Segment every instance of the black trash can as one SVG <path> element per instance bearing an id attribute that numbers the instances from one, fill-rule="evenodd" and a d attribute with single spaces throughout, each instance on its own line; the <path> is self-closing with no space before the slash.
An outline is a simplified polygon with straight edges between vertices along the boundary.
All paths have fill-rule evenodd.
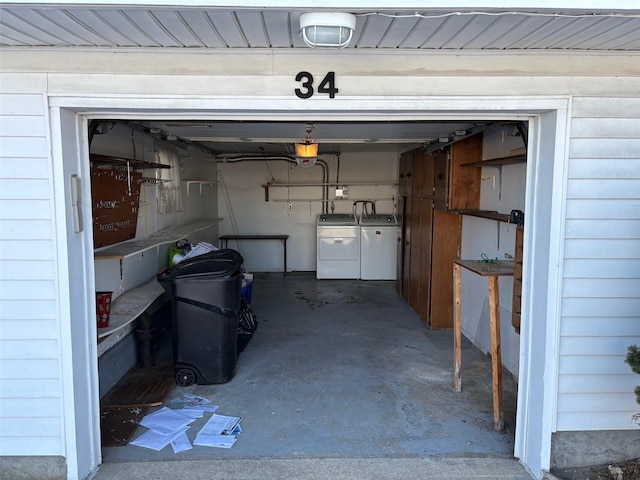
<path id="1" fill-rule="evenodd" d="M 241 305 L 242 257 L 236 250 L 224 249 L 215 251 L 183 261 L 172 268 L 159 273 L 158 280 L 172 298 L 173 349 L 177 384 L 183 386 L 198 384 L 215 384 L 226 383 L 232 378 L 237 362 L 237 336 L 239 316 Z"/>

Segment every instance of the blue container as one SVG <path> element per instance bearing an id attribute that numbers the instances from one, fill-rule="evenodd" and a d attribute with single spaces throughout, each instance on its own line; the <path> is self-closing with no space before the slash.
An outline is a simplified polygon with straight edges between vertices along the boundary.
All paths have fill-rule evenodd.
<path id="1" fill-rule="evenodd" d="M 243 274 L 241 290 L 241 294 L 247 302 L 247 303 L 251 303 L 252 290 L 253 280 L 253 274 L 246 273 Z"/>

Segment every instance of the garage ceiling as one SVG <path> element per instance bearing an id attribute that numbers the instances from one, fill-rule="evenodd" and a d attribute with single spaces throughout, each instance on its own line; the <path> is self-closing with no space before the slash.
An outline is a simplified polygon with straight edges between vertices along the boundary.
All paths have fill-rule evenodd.
<path id="1" fill-rule="evenodd" d="M 319 144 L 319 153 L 324 154 L 340 152 L 346 144 L 403 145 L 405 149 L 414 148 L 431 143 L 445 143 L 482 130 L 492 124 L 483 122 L 446 122 L 440 121 L 426 122 L 326 122 L 318 123 L 290 122 L 273 122 L 145 121 L 126 122 L 127 125 L 163 140 L 177 145 L 196 144 L 213 153 L 223 155 L 261 154 L 278 155 L 293 155 L 295 143 L 302 143 L 307 137 Z M 501 126 L 502 122 L 493 122 L 494 125 Z M 111 122 L 106 122 L 107 128 Z"/>

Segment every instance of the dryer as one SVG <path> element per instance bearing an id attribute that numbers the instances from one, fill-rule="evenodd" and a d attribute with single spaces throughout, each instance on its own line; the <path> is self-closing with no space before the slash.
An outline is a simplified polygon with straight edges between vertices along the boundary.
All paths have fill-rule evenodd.
<path id="1" fill-rule="evenodd" d="M 363 214 L 360 219 L 361 241 L 360 278 L 364 280 L 395 280 L 397 276 L 397 251 L 400 232 L 396 215 L 374 214 Z"/>
<path id="2" fill-rule="evenodd" d="M 316 275 L 317 279 L 360 279 L 360 228 L 355 214 L 320 214 L 317 219 L 317 256 Z"/>

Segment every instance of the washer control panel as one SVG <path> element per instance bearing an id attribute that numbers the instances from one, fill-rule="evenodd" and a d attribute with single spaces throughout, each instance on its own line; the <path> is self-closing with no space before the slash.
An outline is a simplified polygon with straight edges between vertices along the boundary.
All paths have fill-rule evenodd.
<path id="1" fill-rule="evenodd" d="M 397 225 L 397 218 L 395 215 L 379 214 L 364 214 L 361 216 L 360 223 L 362 225 Z"/>
<path id="2" fill-rule="evenodd" d="M 317 221 L 318 225 L 357 225 L 358 221 L 356 216 L 352 214 L 319 214 Z"/>

